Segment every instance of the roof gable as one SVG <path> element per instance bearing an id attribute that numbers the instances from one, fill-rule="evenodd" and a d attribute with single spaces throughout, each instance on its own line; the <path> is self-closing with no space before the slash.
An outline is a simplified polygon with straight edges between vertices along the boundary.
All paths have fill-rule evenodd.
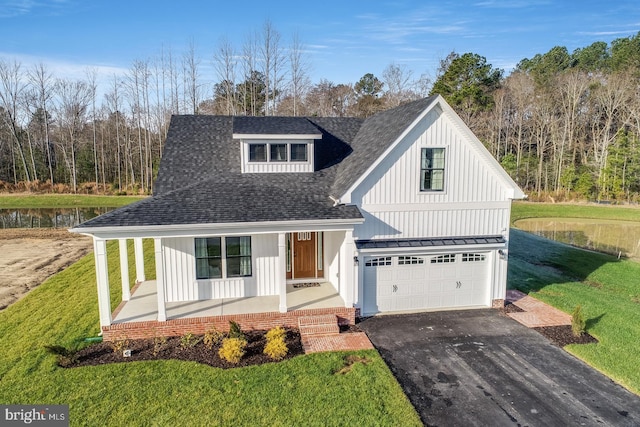
<path id="1" fill-rule="evenodd" d="M 408 130 L 414 122 L 435 100 L 437 96 L 433 96 L 399 106 L 395 108 L 378 113 L 366 119 L 351 144 L 352 153 L 342 161 L 337 172 L 335 181 L 332 187 L 332 196 L 339 198 L 343 196 L 348 189 L 358 182 L 385 152 L 398 140 L 400 136 Z"/>

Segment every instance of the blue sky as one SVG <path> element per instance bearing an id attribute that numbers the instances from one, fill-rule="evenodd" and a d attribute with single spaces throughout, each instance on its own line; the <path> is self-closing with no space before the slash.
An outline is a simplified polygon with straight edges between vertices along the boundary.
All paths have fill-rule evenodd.
<path id="1" fill-rule="evenodd" d="M 618 0 L 605 2 L 587 0 L 573 1 L 515 0 L 438 1 L 398 0 L 383 1 L 335 0 L 311 1 L 235 1 L 43 0 L 0 0 L 0 58 L 19 61 L 25 66 L 42 61 L 60 77 L 81 77 L 86 67 L 93 67 L 103 76 L 124 71 L 136 60 L 157 57 L 163 46 L 179 56 L 193 39 L 205 73 L 220 37 L 225 35 L 238 50 L 249 32 L 260 30 L 267 18 L 282 35 L 282 43 L 286 46 L 292 34 L 297 31 L 306 48 L 311 66 L 310 72 L 313 83 L 325 78 L 337 83 L 355 82 L 363 75 L 370 72 L 380 77 L 384 68 L 391 63 L 404 65 L 418 76 L 425 73 L 435 78 L 438 61 L 453 50 L 459 53 L 472 52 L 485 56 L 490 64 L 509 71 L 523 58 L 547 51 L 558 44 L 572 50 L 594 43 L 634 35 L 640 31 L 640 6 L 637 1 Z"/>

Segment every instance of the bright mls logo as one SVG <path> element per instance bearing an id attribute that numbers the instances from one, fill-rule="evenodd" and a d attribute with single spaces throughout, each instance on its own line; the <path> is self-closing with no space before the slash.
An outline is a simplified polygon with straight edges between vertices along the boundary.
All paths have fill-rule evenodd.
<path id="1" fill-rule="evenodd" d="M 62 426 L 69 427 L 69 409 L 68 405 L 0 405 L 0 420 L 5 421 L 0 425 L 5 426 L 29 425 L 53 427 Z"/>

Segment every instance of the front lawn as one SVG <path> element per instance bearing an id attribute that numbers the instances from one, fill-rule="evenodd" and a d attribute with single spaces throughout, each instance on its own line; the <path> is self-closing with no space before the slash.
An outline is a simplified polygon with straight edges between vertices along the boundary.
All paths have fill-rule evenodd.
<path id="1" fill-rule="evenodd" d="M 587 320 L 587 331 L 599 340 L 598 344 L 572 345 L 565 347 L 570 352 L 634 392 L 640 395 L 640 303 L 640 288 L 637 281 L 640 276 L 640 263 L 627 260 L 619 260 L 611 256 L 582 250 L 558 243 L 517 230 L 511 229 L 508 287 L 521 290 L 570 314 L 578 304 L 582 305 L 584 315 Z M 632 220 L 640 213 L 639 209 L 607 207 L 573 207 L 542 204 L 525 204 L 515 203 L 513 218 L 525 214 L 529 217 L 581 217 Z"/>
<path id="2" fill-rule="evenodd" d="M 260 425 L 288 426 L 295 425 L 360 425 L 421 426 L 418 416 L 380 356 L 374 350 L 354 352 L 369 359 L 369 364 L 356 363 L 347 374 L 335 374 L 344 364 L 345 353 L 324 353 L 301 356 L 282 362 L 244 368 L 222 370 L 191 362 L 169 361 L 137 362 L 68 369 L 56 367 L 55 357 L 45 351 L 44 345 L 79 346 L 85 337 L 95 336 L 99 332 L 94 263 L 90 254 L 44 283 L 21 300 L 0 313 L 0 402 L 7 404 L 69 404 L 71 425 L 112 425 L 116 426 L 159 425 L 255 426 Z M 117 242 L 109 245 L 109 274 L 112 281 L 112 309 L 119 302 L 120 294 Z M 147 277 L 154 277 L 153 250 L 147 245 L 145 265 Z M 132 265 L 130 276 L 135 277 Z"/>

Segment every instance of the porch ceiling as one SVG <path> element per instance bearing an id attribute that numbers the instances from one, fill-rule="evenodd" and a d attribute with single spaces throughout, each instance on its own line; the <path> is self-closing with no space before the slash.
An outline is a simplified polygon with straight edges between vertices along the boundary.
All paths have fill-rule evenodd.
<path id="1" fill-rule="evenodd" d="M 167 320 L 175 319 L 252 313 L 279 312 L 279 296 L 262 296 L 256 297 L 230 298 L 166 303 Z M 137 288 L 129 301 L 123 302 L 119 310 L 113 317 L 112 323 L 125 323 L 157 320 L 157 303 L 156 280 L 144 282 Z M 342 307 L 346 306 L 344 301 L 330 283 L 325 282 L 316 287 L 310 287 L 294 288 L 292 284 L 287 284 L 287 301 L 288 311 L 307 309 Z"/>

